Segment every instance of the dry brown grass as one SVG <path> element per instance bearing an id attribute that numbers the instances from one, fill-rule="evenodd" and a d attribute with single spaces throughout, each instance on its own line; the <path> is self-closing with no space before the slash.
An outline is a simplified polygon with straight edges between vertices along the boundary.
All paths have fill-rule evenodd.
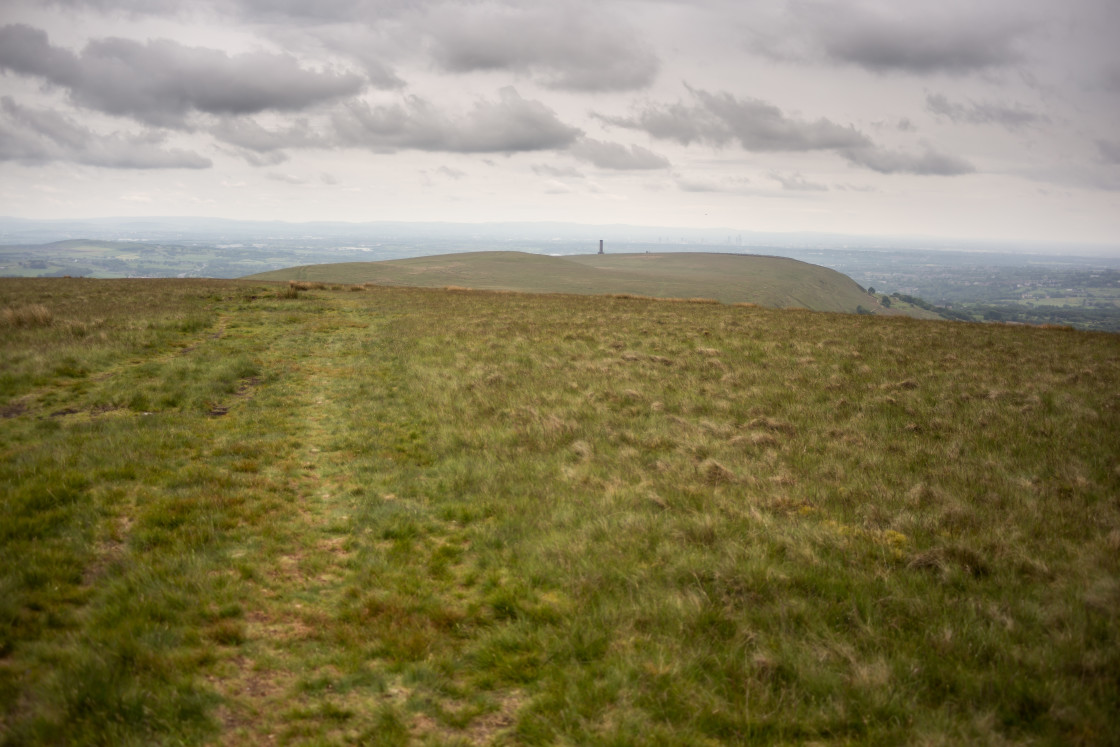
<path id="1" fill-rule="evenodd" d="M 659 299 L 670 303 L 706 304 L 711 305 L 720 305 L 721 303 L 718 299 L 703 297 L 670 297 L 672 298 Z"/>
<path id="2" fill-rule="evenodd" d="M 50 326 L 55 320 L 53 312 L 46 306 L 42 304 L 29 304 L 16 307 L 8 307 L 0 311 L 0 326 L 19 328 L 33 328 Z"/>

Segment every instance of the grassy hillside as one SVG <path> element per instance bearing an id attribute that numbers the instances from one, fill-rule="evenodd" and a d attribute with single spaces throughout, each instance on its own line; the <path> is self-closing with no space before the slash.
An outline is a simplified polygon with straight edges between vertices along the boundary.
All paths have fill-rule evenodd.
<path id="1" fill-rule="evenodd" d="M 458 287 L 580 294 L 628 294 L 666 298 L 710 298 L 725 303 L 747 302 L 775 308 L 803 307 L 813 310 L 855 313 L 859 305 L 883 314 L 884 310 L 851 279 L 835 271 L 790 259 L 745 255 L 689 253 L 622 254 L 555 257 L 517 252 L 473 252 L 366 263 L 345 263 L 296 267 L 250 276 L 254 279 L 315 281 L 331 283 L 370 283 L 427 287 Z"/>
<path id="2" fill-rule="evenodd" d="M 0 742 L 7 744 L 636 744 L 817 743 L 900 744 L 1114 744 L 1120 679 L 1120 336 L 1069 331 L 576 295 L 536 295 L 394 287 L 310 290 L 249 281 L 109 281 L 0 279 Z"/>

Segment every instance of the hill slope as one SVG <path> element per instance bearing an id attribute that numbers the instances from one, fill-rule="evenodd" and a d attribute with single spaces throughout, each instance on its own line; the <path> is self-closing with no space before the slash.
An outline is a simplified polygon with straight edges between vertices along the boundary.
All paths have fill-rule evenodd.
<path id="1" fill-rule="evenodd" d="M 1109 744 L 1120 700 L 1120 396 L 1120 335 L 579 295 L 534 295 L 375 286 L 293 292 L 260 281 L 0 280 L 0 741 L 4 744 L 994 744 Z"/>
<path id="2" fill-rule="evenodd" d="M 296 292 L 252 281 L 0 280 L 0 744 L 87 744 L 1109 744 L 1120 699 L 1120 395 L 1120 336 L 1038 328 L 967 324 L 581 295 L 534 295 L 375 286 Z"/>
<path id="3" fill-rule="evenodd" d="M 249 276 L 259 280 L 293 280 L 429 287 L 461 286 L 479 289 L 600 295 L 629 294 L 666 298 L 712 298 L 725 303 L 748 302 L 775 308 L 802 307 L 817 311 L 856 312 L 859 305 L 878 313 L 887 313 L 850 278 L 833 270 L 787 258 L 711 253 L 672 253 L 584 255 L 557 257 L 515 252 L 472 252 L 376 262 L 301 266 Z"/>

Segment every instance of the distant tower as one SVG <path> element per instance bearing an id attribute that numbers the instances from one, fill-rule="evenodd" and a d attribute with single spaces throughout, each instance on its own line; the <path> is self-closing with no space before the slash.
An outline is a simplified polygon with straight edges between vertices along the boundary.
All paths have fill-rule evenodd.
<path id="1" fill-rule="evenodd" d="M 604 252 L 604 243 L 602 239 L 600 241 L 598 254 L 603 256 Z"/>

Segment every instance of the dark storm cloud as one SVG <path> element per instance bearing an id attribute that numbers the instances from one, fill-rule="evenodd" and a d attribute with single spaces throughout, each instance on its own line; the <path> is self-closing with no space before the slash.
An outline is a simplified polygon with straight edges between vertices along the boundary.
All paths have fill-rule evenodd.
<path id="1" fill-rule="evenodd" d="M 929 94 L 926 99 L 927 110 L 937 115 L 945 117 L 956 123 L 983 124 L 997 124 L 1009 130 L 1014 130 L 1044 121 L 1046 118 L 1019 105 L 1008 106 L 987 101 L 962 103 L 951 102 L 944 94 Z"/>
<path id="2" fill-rule="evenodd" d="M 269 110 L 294 111 L 359 92 L 365 84 L 357 75 L 306 70 L 291 55 L 260 53 L 232 55 L 217 50 L 185 46 L 169 40 L 153 40 L 144 44 L 116 37 L 91 41 L 79 55 L 51 45 L 45 32 L 25 25 L 11 25 L 0 28 L 0 69 L 40 77 L 68 90 L 75 103 L 111 114 L 131 116 L 146 123 L 163 126 L 182 126 L 186 116 L 195 111 L 213 114 L 248 114 Z"/>
<path id="3" fill-rule="evenodd" d="M 0 99 L 0 161 L 15 161 L 27 164 L 37 164 L 60 161 L 113 168 L 143 169 L 184 168 L 198 169 L 211 167 L 210 160 L 189 151 L 161 148 L 164 138 L 157 133 L 100 135 L 57 112 L 20 106 L 6 96 Z"/>
<path id="4" fill-rule="evenodd" d="M 852 164 L 864 167 L 883 174 L 905 173 L 919 175 L 944 176 L 954 176 L 974 173 L 976 169 L 972 164 L 960 158 L 938 152 L 928 147 L 918 154 L 908 153 L 875 147 L 847 149 L 841 153 Z"/>
<path id="5" fill-rule="evenodd" d="M 600 168 L 614 170 L 649 170 L 667 168 L 671 165 L 667 159 L 645 148 L 635 145 L 626 146 L 616 143 L 601 141 L 585 137 L 573 145 L 568 152 L 574 157 L 591 163 Z"/>
<path id="6" fill-rule="evenodd" d="M 512 5 L 441 5 L 430 10 L 425 28 L 430 40 L 430 51 L 443 70 L 454 72 L 501 70 L 531 75 L 548 87 L 581 91 L 615 91 L 642 88 L 653 82 L 659 68 L 658 58 L 635 30 L 592 6 L 550 3 L 527 7 Z"/>
<path id="7" fill-rule="evenodd" d="M 353 102 L 333 118 L 333 125 L 339 145 L 363 147 L 379 151 L 392 151 L 400 149 L 473 153 L 491 152 L 506 153 L 566 148 L 581 136 L 581 131 L 560 121 L 555 112 L 539 102 L 524 99 L 512 87 L 501 89 L 498 101 L 479 100 L 464 116 L 453 118 L 443 113 L 429 102 L 417 96 L 407 96 L 400 104 L 371 106 L 362 102 Z"/>
<path id="8" fill-rule="evenodd" d="M 740 99 L 728 93 L 713 93 L 689 88 L 696 104 L 649 105 L 633 117 L 598 117 L 604 122 L 618 126 L 646 131 L 654 137 L 673 140 L 688 145 L 694 142 L 721 147 L 736 141 L 744 150 L 757 152 L 808 151 L 870 146 L 870 140 L 854 128 L 842 126 L 824 118 L 808 121 L 789 117 L 774 105 L 752 98 Z"/>
<path id="9" fill-rule="evenodd" d="M 983 3 L 974 5 L 886 3 L 872 7 L 853 3 L 826 4 L 818 2 L 800 2 L 791 5 L 797 24 L 809 32 L 818 53 L 831 60 L 856 65 L 875 72 L 942 73 L 961 74 L 1015 63 L 1022 58 L 1019 46 L 1031 26 L 1023 14 L 986 12 Z"/>

